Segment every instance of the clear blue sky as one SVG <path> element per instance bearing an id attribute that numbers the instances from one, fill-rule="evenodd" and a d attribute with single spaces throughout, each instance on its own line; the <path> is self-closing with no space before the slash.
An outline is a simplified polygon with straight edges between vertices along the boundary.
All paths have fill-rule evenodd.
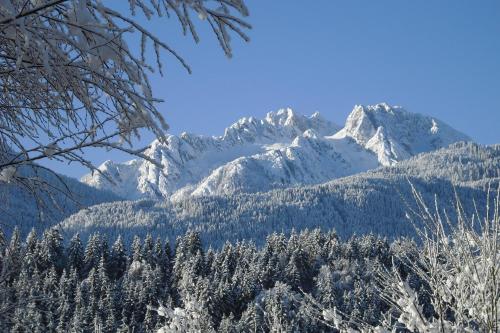
<path id="1" fill-rule="evenodd" d="M 214 38 L 200 21 L 199 28 L 202 41 L 196 46 L 191 38 L 182 36 L 176 21 L 156 20 L 147 24 L 149 28 L 183 55 L 193 69 L 193 74 L 189 76 L 173 58 L 165 54 L 166 77 L 152 77 L 155 95 L 166 100 L 159 108 L 171 126 L 171 133 L 177 134 L 184 131 L 210 135 L 221 135 L 225 127 L 243 116 L 262 117 L 269 111 L 288 106 L 303 114 L 310 114 L 318 110 L 326 118 L 342 124 L 354 104 L 372 104 L 383 101 L 391 104 L 404 106 L 410 111 L 434 116 L 469 135 L 478 142 L 487 144 L 500 143 L 500 1 L 430 0 L 378 0 L 319 0 L 307 1 L 285 0 L 246 0 L 251 14 L 248 19 L 254 28 L 249 33 L 252 40 L 248 45 L 234 38 L 234 58 L 228 61 Z M 129 159 L 126 155 L 98 150 L 89 152 L 89 156 L 97 165 L 108 159 L 121 161 Z M 78 178 L 86 172 L 82 167 L 50 164 L 56 171 Z M 146 145 L 153 138 L 144 135 L 142 144 Z"/>

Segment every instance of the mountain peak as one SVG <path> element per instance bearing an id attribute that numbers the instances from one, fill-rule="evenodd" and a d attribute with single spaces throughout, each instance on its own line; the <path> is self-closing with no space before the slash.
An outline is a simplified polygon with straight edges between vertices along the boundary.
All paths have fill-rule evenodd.
<path id="1" fill-rule="evenodd" d="M 275 126 L 292 126 L 302 117 L 295 113 L 292 108 L 288 107 L 286 108 L 280 109 L 276 112 L 272 111 L 266 114 L 265 121 L 269 124 Z"/>
<path id="2" fill-rule="evenodd" d="M 237 142 L 250 142 L 276 140 L 292 140 L 297 136 L 310 129 L 322 135 L 332 135 L 340 129 L 339 126 L 325 119 L 317 112 L 310 116 L 305 116 L 298 113 L 289 107 L 267 113 L 264 119 L 260 120 L 253 117 L 243 117 L 225 129 L 222 139 Z"/>
<path id="3" fill-rule="evenodd" d="M 470 141 L 469 137 L 436 119 L 416 113 L 411 113 L 398 106 L 391 106 L 385 102 L 373 105 L 356 105 L 346 120 L 345 127 L 337 133 L 335 137 L 350 137 L 363 146 L 377 154 L 382 165 L 390 165 L 419 153 L 434 150 L 458 141 Z"/>
<path id="4" fill-rule="evenodd" d="M 99 188 L 107 188 L 124 198 L 153 197 L 182 198 L 189 195 L 218 195 L 236 192 L 257 192 L 277 188 L 324 182 L 374 168 L 381 165 L 392 165 L 416 154 L 446 146 L 457 141 L 469 141 L 468 137 L 436 119 L 408 112 L 402 108 L 380 103 L 375 105 L 355 106 L 342 129 L 324 118 L 317 112 L 309 116 L 300 115 L 290 108 L 284 108 L 274 112 L 269 112 L 263 120 L 250 117 L 241 118 L 226 129 L 223 136 L 206 136 L 184 133 L 178 136 L 168 135 L 166 145 L 156 140 L 145 153 L 150 157 L 161 162 L 162 167 L 143 160 L 136 160 L 126 163 L 105 162 L 100 168 L 114 181 L 110 183 L 99 174 L 89 175 L 81 180 Z"/>
<path id="5" fill-rule="evenodd" d="M 323 119 L 319 111 L 317 111 L 313 113 L 310 117 L 312 119 Z"/>
<path id="6" fill-rule="evenodd" d="M 380 125 L 386 123 L 380 118 L 385 118 L 387 119 L 409 113 L 401 107 L 397 106 L 391 106 L 384 102 L 373 105 L 355 105 L 352 111 L 349 115 L 346 121 L 345 128 L 352 136 L 366 143 L 377 131 L 377 129 Z"/>

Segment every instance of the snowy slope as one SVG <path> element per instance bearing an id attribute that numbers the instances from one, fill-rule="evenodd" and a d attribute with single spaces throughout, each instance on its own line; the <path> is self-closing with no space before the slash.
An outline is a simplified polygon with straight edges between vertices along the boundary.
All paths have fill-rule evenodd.
<path id="1" fill-rule="evenodd" d="M 82 183 L 75 179 L 53 173 L 43 168 L 34 168 L 30 164 L 18 168 L 16 172 L 24 178 L 23 183 L 9 183 L 0 181 L 0 227 L 8 236 L 17 225 L 23 238 L 33 228 L 40 232 L 83 208 L 105 202 L 117 201 L 121 199 L 111 192 L 94 188 Z M 31 186 L 32 181 L 36 181 L 37 186 Z"/>
<path id="2" fill-rule="evenodd" d="M 69 238 L 77 231 L 84 238 L 96 231 L 114 238 L 120 233 L 128 243 L 137 235 L 144 237 L 147 233 L 174 241 L 178 235 L 182 235 L 188 230 L 199 231 L 206 244 L 216 247 L 221 246 L 228 240 L 252 240 L 261 245 L 269 233 L 318 228 L 326 230 L 335 229 L 340 236 L 347 237 L 357 234 L 374 233 L 386 237 L 413 236 L 415 229 L 405 216 L 416 206 L 408 179 L 412 182 L 432 209 L 436 201 L 441 212 L 445 211 L 452 217 L 457 194 L 468 216 L 475 211 L 474 205 L 485 208 L 488 188 L 496 189 L 500 180 L 500 145 L 484 146 L 473 143 L 456 143 L 447 148 L 415 156 L 398 164 L 334 180 L 323 184 L 275 190 L 263 193 L 246 193 L 224 196 L 191 197 L 179 202 L 170 202 L 154 200 L 122 201 L 92 206 L 73 215 L 60 224 L 60 228 Z M 497 195 L 494 189 L 490 195 Z"/>
<path id="3" fill-rule="evenodd" d="M 146 153 L 162 163 L 163 169 L 146 161 L 133 160 L 125 163 L 106 162 L 99 167 L 113 179 L 114 185 L 97 173 L 83 177 L 82 181 L 94 187 L 110 189 L 121 197 L 135 199 L 142 197 L 180 199 L 190 196 L 221 195 L 245 192 L 251 193 L 307 184 L 316 184 L 383 166 L 388 166 L 419 153 L 436 149 L 457 141 L 469 141 L 468 137 L 436 119 L 408 112 L 399 107 L 391 107 L 385 103 L 372 106 L 356 106 L 341 129 L 336 125 L 324 119 L 317 112 L 309 117 L 296 114 L 290 108 L 268 113 L 265 119 L 243 118 L 226 129 L 223 136 L 209 137 L 184 133 L 179 136 L 169 136 L 166 143 L 154 142 Z"/>

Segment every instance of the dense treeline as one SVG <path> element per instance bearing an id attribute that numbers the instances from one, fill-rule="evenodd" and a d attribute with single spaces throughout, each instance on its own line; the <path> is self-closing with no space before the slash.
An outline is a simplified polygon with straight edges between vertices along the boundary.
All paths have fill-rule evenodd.
<path id="1" fill-rule="evenodd" d="M 126 244 L 130 244 L 136 234 L 144 238 L 148 233 L 158 235 L 175 243 L 176 236 L 183 235 L 189 230 L 198 231 L 204 243 L 220 249 L 227 240 L 242 240 L 253 241 L 260 247 L 271 232 L 283 232 L 288 235 L 293 229 L 297 230 L 321 228 L 326 231 L 335 229 L 341 238 L 346 239 L 355 234 L 359 235 L 372 233 L 393 239 L 403 236 L 415 237 L 415 228 L 406 216 L 413 217 L 411 211 L 416 209 L 409 179 L 427 202 L 433 202 L 436 196 L 440 210 L 445 210 L 453 217 L 455 213 L 454 200 L 455 194 L 461 199 L 468 215 L 474 213 L 474 201 L 480 206 L 486 205 L 488 183 L 472 187 L 455 185 L 442 179 L 425 180 L 400 176 L 396 178 L 360 178 L 355 177 L 324 186 L 297 188 L 258 194 L 238 195 L 223 197 L 209 197 L 193 198 L 174 204 L 147 200 L 131 202 L 127 201 L 102 204 L 85 209 L 70 217 L 60 224 L 61 232 L 69 237 L 78 231 L 84 241 L 95 232 L 108 235 L 112 239 L 121 234 Z"/>
<path id="2" fill-rule="evenodd" d="M 376 265 L 391 266 L 394 255 L 404 250 L 408 257 L 416 254 L 415 246 L 408 242 L 390 243 L 375 236 L 354 237 L 342 242 L 334 232 L 324 233 L 318 230 L 293 233 L 288 237 L 274 233 L 267 238 L 264 246 L 258 248 L 250 242 L 226 243 L 220 250 L 204 249 L 197 233 L 189 232 L 177 239 L 175 246 L 149 235 L 143 239 L 136 237 L 128 248 L 119 236 L 111 246 L 103 235 L 93 234 L 85 245 L 76 234 L 66 245 L 58 230 L 47 230 L 40 239 L 33 230 L 23 242 L 18 231 L 14 232 L 9 242 L 2 243 L 0 263 L 3 274 L 0 283 L 0 331 L 25 332 L 151 332 L 166 325 L 175 325 L 182 331 L 181 326 L 188 323 L 202 331 L 237 332 L 272 331 L 279 328 L 284 332 L 300 331 L 305 332 L 333 331 L 311 309 L 311 300 L 326 308 L 335 308 L 371 323 L 377 323 L 388 306 L 378 297 L 373 276 Z M 158 315 L 158 308 L 171 314 L 164 318 Z"/>

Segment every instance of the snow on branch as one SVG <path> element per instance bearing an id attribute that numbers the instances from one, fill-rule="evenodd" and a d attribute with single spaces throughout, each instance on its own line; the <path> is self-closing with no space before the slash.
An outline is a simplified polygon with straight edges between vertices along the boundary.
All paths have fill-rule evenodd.
<path id="1" fill-rule="evenodd" d="M 248 42 L 244 30 L 252 27 L 241 19 L 249 14 L 242 0 L 203 1 L 199 0 L 129 0 L 129 10 L 112 8 L 113 1 L 85 0 L 0 0 L 0 124 L 0 168 L 3 178 L 11 180 L 12 167 L 44 158 L 51 158 L 83 164 L 93 170 L 97 169 L 84 156 L 84 149 L 90 147 L 103 147 L 122 150 L 142 157 L 141 151 L 125 148 L 134 136 L 139 137 L 139 129 L 147 129 L 162 141 L 168 126 L 157 107 L 162 100 L 155 98 L 147 75 L 157 70 L 162 73 L 162 50 L 173 56 L 190 74 L 191 68 L 176 51 L 143 26 L 136 16 L 140 14 L 150 18 L 154 16 L 177 18 L 185 34 L 191 34 L 196 42 L 199 38 L 192 17 L 208 22 L 227 56 L 231 57 L 230 34 L 234 33 Z M 139 47 L 127 43 L 127 35 L 139 35 Z M 147 56 L 149 46 L 152 50 L 153 58 Z"/>

